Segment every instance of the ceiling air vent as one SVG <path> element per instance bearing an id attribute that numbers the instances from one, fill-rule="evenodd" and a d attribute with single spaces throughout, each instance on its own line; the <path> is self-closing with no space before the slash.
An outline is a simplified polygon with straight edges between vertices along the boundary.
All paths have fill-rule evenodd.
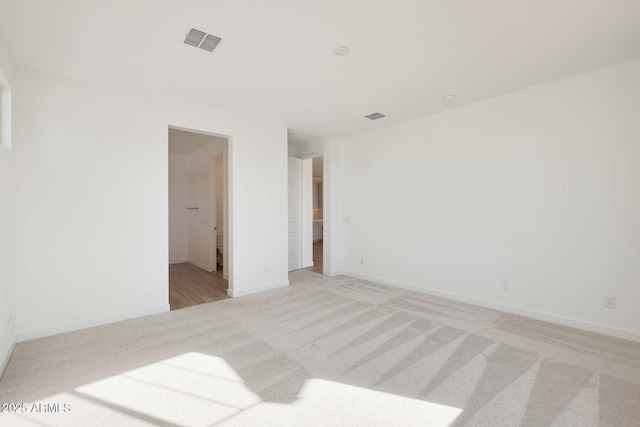
<path id="1" fill-rule="evenodd" d="M 386 117 L 386 116 L 378 112 L 363 116 L 371 120 L 377 120 Z"/>
<path id="2" fill-rule="evenodd" d="M 192 46 L 198 47 L 207 34 L 203 32 L 195 29 L 191 29 L 189 33 L 188 33 L 184 42 L 185 43 Z"/>
<path id="3" fill-rule="evenodd" d="M 220 43 L 221 39 L 215 36 L 208 34 L 205 38 L 204 40 L 199 47 L 210 52 L 212 52 L 217 46 Z"/>
<path id="4" fill-rule="evenodd" d="M 195 29 L 191 29 L 187 35 L 184 42 L 186 44 L 206 50 L 210 52 L 214 50 L 221 41 L 221 38 L 206 33 Z"/>

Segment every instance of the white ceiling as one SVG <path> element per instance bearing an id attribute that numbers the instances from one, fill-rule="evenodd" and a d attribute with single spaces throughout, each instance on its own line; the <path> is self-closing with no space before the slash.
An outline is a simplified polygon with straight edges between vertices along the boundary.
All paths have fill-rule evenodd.
<path id="1" fill-rule="evenodd" d="M 228 141 L 224 138 L 191 132 L 174 129 L 169 129 L 169 135 L 168 139 L 169 153 L 178 154 L 189 154 L 203 147 L 208 144 L 215 143 L 225 143 Z"/>
<path id="2" fill-rule="evenodd" d="M 318 136 L 338 136 L 362 132 L 633 58 L 640 57 L 640 0 L 392 0 L 328 0 L 318 1 L 282 0 L 259 1 L 251 0 L 0 0 L 0 29 L 9 43 L 18 64 L 114 87 L 192 97 L 230 105 L 261 109 L 285 120 L 290 129 Z M 213 53 L 183 44 L 184 35 L 193 27 L 224 39 Z M 352 54 L 339 58 L 332 53 L 336 46 L 349 46 Z M 364 115 L 379 111 L 389 117 L 374 122 L 364 119 Z M 449 91 L 459 94 L 455 101 L 445 104 L 441 97 Z"/>
<path id="3" fill-rule="evenodd" d="M 297 144 L 301 144 L 312 141 L 318 138 L 317 136 L 308 134 L 302 132 L 290 131 L 288 134 L 288 142 L 291 143 Z"/>

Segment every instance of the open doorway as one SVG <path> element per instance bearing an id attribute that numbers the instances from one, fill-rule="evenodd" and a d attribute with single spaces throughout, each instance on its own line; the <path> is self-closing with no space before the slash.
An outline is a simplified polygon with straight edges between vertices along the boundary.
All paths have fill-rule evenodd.
<path id="1" fill-rule="evenodd" d="M 311 230 L 312 228 L 312 248 L 311 252 L 313 265 L 308 267 L 308 270 L 323 274 L 324 233 L 324 216 L 323 212 L 324 204 L 324 165 L 323 156 L 319 156 L 311 159 L 312 166 L 311 169 L 311 175 L 312 189 L 311 193 L 312 219 Z"/>
<path id="2" fill-rule="evenodd" d="M 178 309 L 228 298 L 227 292 L 228 288 L 227 254 L 228 242 L 227 224 L 228 200 L 227 182 L 229 138 L 170 127 L 168 140 L 169 178 L 169 299 L 171 310 Z"/>
<path id="3" fill-rule="evenodd" d="M 329 228 L 324 226 L 329 224 L 328 193 L 328 186 L 331 178 L 327 160 L 328 142 L 318 137 L 300 132 L 290 130 L 288 137 L 288 150 L 289 196 L 288 200 L 289 214 L 289 272 L 303 268 L 324 275 L 329 257 Z"/>

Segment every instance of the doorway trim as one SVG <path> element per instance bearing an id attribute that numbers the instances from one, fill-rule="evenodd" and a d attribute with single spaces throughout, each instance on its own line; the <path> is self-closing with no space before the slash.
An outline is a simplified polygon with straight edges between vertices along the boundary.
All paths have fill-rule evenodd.
<path id="1" fill-rule="evenodd" d="M 227 264 L 227 250 L 228 244 L 227 240 L 228 238 L 227 234 L 229 230 L 227 223 L 227 209 L 226 209 L 228 197 L 227 162 L 227 151 L 222 152 L 213 156 L 212 161 L 216 162 L 218 158 L 222 158 L 222 175 L 223 179 L 222 186 L 222 202 L 223 206 L 222 211 L 222 223 L 223 251 L 222 258 L 223 262 L 223 278 L 228 279 L 228 271 L 224 268 Z M 218 237 L 220 230 L 217 229 L 217 224 L 215 224 L 216 232 L 214 240 L 214 260 L 217 270 L 217 259 Z M 216 175 L 215 181 L 217 188 L 219 184 Z M 215 193 L 217 198 L 218 193 L 218 189 L 216 188 Z M 216 212 L 216 221 L 220 221 Z M 217 167 L 213 166 L 216 173 L 217 173 Z M 218 203 L 216 198 L 216 208 L 218 208 Z"/>

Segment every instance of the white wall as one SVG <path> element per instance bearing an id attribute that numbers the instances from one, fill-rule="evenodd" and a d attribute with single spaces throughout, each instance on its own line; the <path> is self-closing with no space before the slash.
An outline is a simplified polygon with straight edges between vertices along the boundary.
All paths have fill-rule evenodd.
<path id="1" fill-rule="evenodd" d="M 15 161 L 13 156 L 4 146 L 0 145 L 0 377 L 15 341 L 14 315 L 15 311 L 15 266 L 15 212 Z"/>
<path id="2" fill-rule="evenodd" d="M 0 70 L 0 145 L 4 146 L 7 150 L 11 150 L 11 142 L 12 130 L 11 132 L 12 120 L 11 116 L 12 114 L 11 88 L 6 78 L 2 77 L 2 73 Z"/>
<path id="3" fill-rule="evenodd" d="M 153 99 L 22 69 L 17 83 L 20 97 L 14 98 L 14 134 L 17 162 L 17 329 L 19 339 L 27 339 L 162 311 L 168 310 L 168 125 L 231 136 L 229 185 L 231 217 L 228 227 L 235 240 L 228 248 L 232 255 L 231 294 L 239 295 L 287 285 L 287 132 L 285 126 L 250 111 L 233 111 L 159 96 Z M 260 179 L 255 179 L 255 171 L 260 171 Z"/>
<path id="4" fill-rule="evenodd" d="M 188 200 L 188 155 L 183 154 L 169 153 L 169 263 L 179 263 L 188 261 L 188 213 L 186 209 Z"/>
<path id="5" fill-rule="evenodd" d="M 350 274 L 469 301 L 640 341 L 640 191 L 640 60 L 636 60 L 347 139 L 342 149 L 345 178 L 344 215 L 348 218 L 346 268 Z M 617 310 L 603 308 L 603 295 L 617 295 Z M 504 292 L 500 286 L 506 279 L 512 287 Z"/>
<path id="6" fill-rule="evenodd" d="M 324 169 L 323 184 L 323 232 L 324 236 L 323 243 L 324 255 L 323 262 L 324 274 L 331 276 L 342 274 L 346 268 L 345 264 L 346 258 L 346 235 L 349 218 L 344 215 L 344 205 L 346 185 L 345 178 L 346 171 L 343 158 L 343 151 L 344 141 L 339 138 L 332 138 L 325 141 L 326 147 L 323 162 Z"/>
<path id="7" fill-rule="evenodd" d="M 15 160 L 13 155 L 4 144 L 0 144 L 0 377 L 3 372 L 15 342 L 15 287 L 16 283 L 15 238 L 16 204 L 15 199 Z M 15 68 L 8 49 L 0 33 L 0 91 L 9 88 L 14 92 L 15 84 Z M 4 129 L 10 128 L 11 123 L 5 121 L 1 124 Z M 5 142 L 10 136 L 8 132 L 3 132 L 2 138 Z"/>

